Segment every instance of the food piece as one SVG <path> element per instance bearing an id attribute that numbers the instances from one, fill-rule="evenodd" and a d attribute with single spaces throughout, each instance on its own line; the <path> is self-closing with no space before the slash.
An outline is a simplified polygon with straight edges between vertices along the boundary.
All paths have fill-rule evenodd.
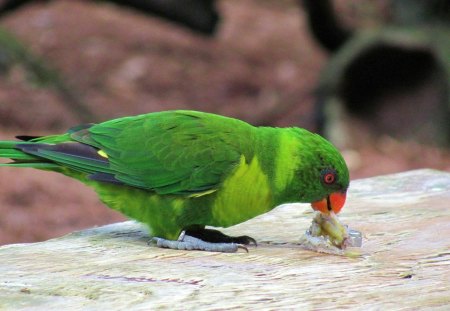
<path id="1" fill-rule="evenodd" d="M 316 214 L 309 229 L 301 239 L 300 241 L 301 245 L 310 250 L 339 255 L 348 255 L 347 247 L 361 247 L 362 243 L 362 238 L 360 232 L 349 228 L 341 222 L 335 214 L 332 212 L 328 215 L 321 213 L 316 213 Z"/>

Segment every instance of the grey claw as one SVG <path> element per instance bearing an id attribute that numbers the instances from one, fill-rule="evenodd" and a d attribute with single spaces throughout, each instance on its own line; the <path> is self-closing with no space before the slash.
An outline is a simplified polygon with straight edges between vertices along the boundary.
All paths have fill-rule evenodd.
<path id="1" fill-rule="evenodd" d="M 249 236 L 249 241 L 248 245 L 253 244 L 255 248 L 256 247 L 258 246 L 258 245 L 256 240 L 250 237 Z"/>
<path id="2" fill-rule="evenodd" d="M 245 245 L 241 244 L 237 244 L 237 247 L 238 249 L 242 249 L 246 251 L 246 253 L 249 253 L 249 251 L 247 247 Z M 255 242 L 255 246 L 256 248 L 256 244 Z"/>

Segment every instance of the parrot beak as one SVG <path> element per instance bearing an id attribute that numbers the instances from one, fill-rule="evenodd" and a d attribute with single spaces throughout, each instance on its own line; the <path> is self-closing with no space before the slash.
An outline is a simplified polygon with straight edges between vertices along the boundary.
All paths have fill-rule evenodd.
<path id="1" fill-rule="evenodd" d="M 336 193 L 332 193 L 320 201 L 312 202 L 311 205 L 313 209 L 327 215 L 332 211 L 336 214 L 338 214 L 342 208 L 345 202 L 346 198 L 346 192 L 334 192 Z"/>

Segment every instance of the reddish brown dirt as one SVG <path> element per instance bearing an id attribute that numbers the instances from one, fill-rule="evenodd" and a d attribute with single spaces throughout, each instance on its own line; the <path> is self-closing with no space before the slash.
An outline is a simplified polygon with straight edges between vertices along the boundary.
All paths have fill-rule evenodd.
<path id="1" fill-rule="evenodd" d="M 280 126 L 296 125 L 312 129 L 311 115 L 314 86 L 327 57 L 310 38 L 305 26 L 303 13 L 290 1 L 277 2 L 237 1 L 222 1 L 219 6 L 224 18 L 217 37 L 210 39 L 201 37 L 157 18 L 150 18 L 107 4 L 79 1 L 60 0 L 42 4 L 33 4 L 3 19 L 0 24 L 15 34 L 33 50 L 62 72 L 68 82 L 98 117 L 98 121 L 120 116 L 177 108 L 203 110 L 241 118 L 252 123 L 269 123 Z M 123 216 L 102 206 L 93 191 L 75 181 L 57 174 L 25 169 L 1 168 L 0 177 L 0 244 L 40 241 L 76 230 L 123 220 Z M 6 76 L 0 76 L 0 139 L 11 139 L 16 134 L 43 134 L 62 131 L 80 121 L 62 103 L 63 99 L 53 90 L 33 87 L 26 79 L 23 69 L 16 67 Z M 387 137 L 366 140 L 355 149 L 345 152 L 353 178 L 358 178 L 425 167 L 450 170 L 450 153 L 435 148 L 418 145 L 410 142 L 402 143 Z"/>

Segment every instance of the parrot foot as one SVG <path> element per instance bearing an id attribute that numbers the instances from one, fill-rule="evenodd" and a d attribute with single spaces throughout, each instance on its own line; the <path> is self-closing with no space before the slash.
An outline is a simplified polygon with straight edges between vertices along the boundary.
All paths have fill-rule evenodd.
<path id="1" fill-rule="evenodd" d="M 155 243 L 157 247 L 164 248 L 179 250 L 197 250 L 215 252 L 219 252 L 230 253 L 237 252 L 240 248 L 248 252 L 248 249 L 244 245 L 235 243 L 216 243 L 206 242 L 198 238 L 187 235 L 183 231 L 178 240 L 174 241 L 156 237 L 152 238 L 150 242 Z"/>
<path id="2" fill-rule="evenodd" d="M 239 236 L 235 237 L 229 236 L 217 230 L 212 229 L 198 228 L 195 229 L 189 229 L 185 231 L 186 235 L 200 239 L 206 242 L 215 243 L 234 243 L 244 245 L 253 245 L 257 247 L 257 241 L 251 237 L 247 236 Z"/>

